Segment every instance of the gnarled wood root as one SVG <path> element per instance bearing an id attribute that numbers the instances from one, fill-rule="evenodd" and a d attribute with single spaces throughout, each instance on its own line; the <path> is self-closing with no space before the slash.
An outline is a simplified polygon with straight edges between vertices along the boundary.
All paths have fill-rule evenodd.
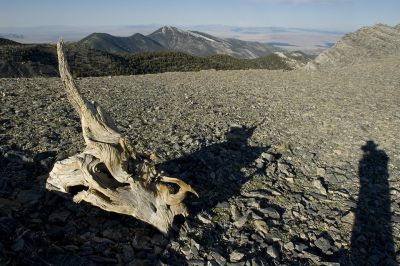
<path id="1" fill-rule="evenodd" d="M 57 45 L 57 49 L 60 75 L 66 89 L 68 99 L 80 116 L 83 136 L 87 146 L 85 150 L 81 153 L 56 163 L 47 180 L 46 186 L 48 190 L 64 193 L 76 193 L 72 199 L 77 203 L 84 201 L 107 211 L 129 215 L 155 226 L 163 233 L 167 233 L 173 221 L 175 215 L 187 215 L 187 210 L 183 201 L 188 192 L 198 196 L 191 186 L 179 179 L 165 176 L 157 172 L 151 159 L 136 152 L 125 137 L 120 133 L 110 117 L 95 103 L 87 101 L 80 93 L 69 71 L 63 50 L 63 43 L 61 40 Z M 178 193 L 171 193 L 168 183 L 179 186 Z"/>

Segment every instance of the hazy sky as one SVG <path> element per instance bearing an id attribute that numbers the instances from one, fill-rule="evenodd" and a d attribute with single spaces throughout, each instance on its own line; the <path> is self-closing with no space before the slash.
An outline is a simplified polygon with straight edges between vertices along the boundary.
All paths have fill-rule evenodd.
<path id="1" fill-rule="evenodd" d="M 179 25 L 183 26 L 217 24 L 239 26 L 277 26 L 340 30 L 352 30 L 364 25 L 369 25 L 380 22 L 392 25 L 400 23 L 400 0 L 228 0 L 142 0 L 138 1 L 114 0 L 0 0 L 0 27 L 56 25 L 89 26 L 100 25 L 123 25 L 146 24 Z"/>

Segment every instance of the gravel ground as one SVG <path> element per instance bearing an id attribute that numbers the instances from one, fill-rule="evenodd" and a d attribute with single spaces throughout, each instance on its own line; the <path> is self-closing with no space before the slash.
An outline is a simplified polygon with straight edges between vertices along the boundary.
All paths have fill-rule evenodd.
<path id="1" fill-rule="evenodd" d="M 159 168 L 190 183 L 201 194 L 199 199 L 187 199 L 191 216 L 179 221 L 170 236 L 165 237 L 149 226 L 129 217 L 108 213 L 84 204 L 79 205 L 44 190 L 45 179 L 54 162 L 81 151 L 84 146 L 78 116 L 73 112 L 58 78 L 0 79 L 0 250 L 0 264 L 68 265 L 109 264 L 154 265 L 159 264 L 182 265 L 275 265 L 279 264 L 334 265 L 339 262 L 345 265 L 396 265 L 400 260 L 400 164 L 398 134 L 400 130 L 400 59 L 394 58 L 336 69 L 315 71 L 269 71 L 265 70 L 215 71 L 78 79 L 78 84 L 87 98 L 96 101 L 110 113 L 121 129 L 141 152 L 157 151 L 159 158 Z"/>

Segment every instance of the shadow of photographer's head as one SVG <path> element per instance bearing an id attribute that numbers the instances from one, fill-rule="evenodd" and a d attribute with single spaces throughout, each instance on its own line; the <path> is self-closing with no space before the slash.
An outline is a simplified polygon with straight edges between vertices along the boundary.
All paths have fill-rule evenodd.
<path id="1" fill-rule="evenodd" d="M 366 142 L 367 143 L 360 148 L 365 152 L 372 152 L 377 151 L 377 147 L 380 145 L 377 145 L 374 141 L 370 140 Z"/>
<path id="2" fill-rule="evenodd" d="M 238 126 L 234 126 L 230 128 L 229 132 L 226 133 L 226 136 L 227 142 L 234 143 L 247 143 L 247 142 L 252 136 L 254 132 L 257 127 L 255 126 L 250 127 L 242 126 L 243 127 Z"/>

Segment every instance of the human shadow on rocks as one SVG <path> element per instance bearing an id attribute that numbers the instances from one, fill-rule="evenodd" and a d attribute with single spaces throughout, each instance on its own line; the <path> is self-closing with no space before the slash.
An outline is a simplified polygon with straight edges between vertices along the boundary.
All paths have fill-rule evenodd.
<path id="1" fill-rule="evenodd" d="M 226 201 L 232 197 L 240 194 L 241 186 L 250 178 L 241 171 L 242 168 L 250 166 L 268 148 L 264 147 L 257 147 L 249 145 L 248 141 L 252 136 L 257 126 L 247 127 L 234 126 L 226 134 L 226 141 L 207 146 L 191 154 L 172 160 L 170 160 L 158 165 L 158 169 L 172 176 L 176 176 L 186 181 L 198 192 L 200 196 L 198 200 L 188 201 L 188 205 L 191 215 L 194 215 L 200 211 L 210 209 L 218 204 Z"/>
<path id="2" fill-rule="evenodd" d="M 382 150 L 377 149 L 378 145 L 373 141 L 369 140 L 362 148 L 364 154 L 359 163 L 359 168 L 358 172 L 360 180 L 360 187 L 357 206 L 351 239 L 350 262 L 354 265 L 397 265 L 395 261 L 395 252 L 394 243 L 392 235 L 391 214 L 391 206 L 388 167 L 389 156 Z"/>

